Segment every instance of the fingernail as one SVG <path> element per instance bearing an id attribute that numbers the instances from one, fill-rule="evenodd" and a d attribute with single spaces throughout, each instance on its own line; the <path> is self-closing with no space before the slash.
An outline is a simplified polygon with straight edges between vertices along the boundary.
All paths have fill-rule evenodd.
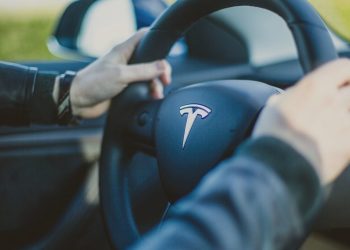
<path id="1" fill-rule="evenodd" d="M 164 97 L 163 92 L 163 86 L 160 81 L 159 79 L 154 79 L 152 82 L 151 86 L 152 96 L 157 99 L 162 99 Z"/>
<path id="2" fill-rule="evenodd" d="M 157 89 L 156 89 L 152 91 L 152 94 L 151 94 L 154 99 L 162 99 L 164 97 L 162 92 Z"/>
<path id="3" fill-rule="evenodd" d="M 170 85 L 170 84 L 172 80 L 171 76 L 169 75 L 167 76 L 166 77 L 166 85 Z"/>
<path id="4" fill-rule="evenodd" d="M 165 97 L 163 95 L 158 92 L 155 92 L 153 96 L 155 100 L 156 99 L 162 99 Z"/>

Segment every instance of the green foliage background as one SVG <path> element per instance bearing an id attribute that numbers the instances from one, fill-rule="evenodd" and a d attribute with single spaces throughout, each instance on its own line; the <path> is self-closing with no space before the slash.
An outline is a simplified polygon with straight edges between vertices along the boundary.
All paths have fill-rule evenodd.
<path id="1" fill-rule="evenodd" d="M 55 23 L 59 15 L 56 10 L 49 10 L 46 12 L 42 11 L 37 13 L 27 13 L 23 12 L 15 13 L 2 13 L 0 9 L 0 60 L 7 60 L 12 61 L 21 60 L 50 60 L 55 58 L 48 50 L 46 45 L 47 41 L 55 26 Z M 345 37 L 350 40 L 350 0 L 308 0 L 317 7 L 323 16 L 328 17 L 327 21 L 330 26 L 336 29 L 337 33 L 341 33 L 343 37 Z"/>
<path id="2" fill-rule="evenodd" d="M 44 60 L 56 58 L 47 50 L 46 42 L 54 27 L 57 16 L 43 13 L 37 15 L 22 13 L 24 14 L 8 15 L 0 15 L 0 60 Z"/>
<path id="3" fill-rule="evenodd" d="M 350 0 L 309 0 L 318 10 L 325 19 L 327 23 L 335 32 L 339 34 L 346 39 L 350 40 Z"/>

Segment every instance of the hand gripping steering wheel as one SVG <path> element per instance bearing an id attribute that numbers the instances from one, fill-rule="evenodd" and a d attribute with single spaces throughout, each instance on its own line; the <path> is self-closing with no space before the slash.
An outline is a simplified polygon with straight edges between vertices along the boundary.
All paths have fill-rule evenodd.
<path id="1" fill-rule="evenodd" d="M 201 178 L 206 173 L 239 145 L 242 140 L 248 137 L 259 112 L 270 96 L 276 93 L 276 88 L 257 81 L 227 80 L 200 83 L 181 88 L 169 94 L 161 101 L 153 101 L 149 98 L 147 83 L 131 84 L 124 92 L 112 101 L 104 134 L 100 167 L 100 196 L 104 221 L 112 244 L 115 249 L 124 249 L 139 238 L 139 233 L 131 207 L 127 183 L 127 170 L 133 156 L 139 150 L 146 147 L 151 148 L 157 160 L 162 186 L 170 204 L 191 191 Z M 281 16 L 288 25 L 293 35 L 304 72 L 308 72 L 330 60 L 337 58 L 335 49 L 325 25 L 317 13 L 306 0 L 178 0 L 156 21 L 135 52 L 132 63 L 140 63 L 165 58 L 174 43 L 199 19 L 215 11 L 234 6 L 254 6 L 269 10 Z"/>

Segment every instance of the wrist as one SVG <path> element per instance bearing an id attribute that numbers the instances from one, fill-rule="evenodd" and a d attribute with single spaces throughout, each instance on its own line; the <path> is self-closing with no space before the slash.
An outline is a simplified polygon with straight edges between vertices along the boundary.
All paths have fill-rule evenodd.
<path id="1" fill-rule="evenodd" d="M 72 114 L 75 116 L 82 117 L 82 101 L 81 94 L 82 90 L 80 89 L 79 88 L 81 80 L 81 77 L 80 72 L 77 72 L 77 73 L 73 80 L 71 84 L 70 93 L 70 97 Z"/>
<path id="2" fill-rule="evenodd" d="M 318 147 L 316 142 L 306 135 L 292 128 L 288 121 L 283 117 L 279 111 L 273 108 L 269 108 L 269 110 L 265 110 L 259 119 L 255 128 L 254 127 L 253 136 L 255 138 L 266 136 L 273 137 L 282 141 L 288 144 L 304 157 L 312 166 L 319 177 L 322 183 L 325 183 L 324 177 L 322 173 L 322 162 Z"/>

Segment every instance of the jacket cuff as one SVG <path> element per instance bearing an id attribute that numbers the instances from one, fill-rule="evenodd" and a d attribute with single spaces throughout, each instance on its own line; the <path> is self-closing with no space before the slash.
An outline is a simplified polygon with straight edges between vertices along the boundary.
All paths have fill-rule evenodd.
<path id="1" fill-rule="evenodd" d="M 319 177 L 310 163 L 298 152 L 292 147 L 282 140 L 272 137 L 262 137 L 250 140 L 243 145 L 237 152 L 237 156 L 247 156 L 270 167 L 282 180 L 285 184 L 292 198 L 295 202 L 306 227 L 309 226 L 323 203 L 325 195 L 321 186 Z"/>
<path id="2" fill-rule="evenodd" d="M 36 78 L 37 74 L 37 69 L 19 65 L 11 63 L 4 63 L 0 62 L 0 112 L 1 116 L 0 123 L 1 125 L 22 126 L 30 124 L 30 118 L 29 114 L 30 106 L 30 101 L 32 97 Z"/>
<path id="3" fill-rule="evenodd" d="M 56 78 L 58 74 L 55 72 L 46 72 L 38 71 L 35 81 L 35 85 L 32 97 L 30 103 L 30 119 L 31 123 L 38 124 L 57 124 L 57 106 L 53 98 L 53 91 Z"/>

